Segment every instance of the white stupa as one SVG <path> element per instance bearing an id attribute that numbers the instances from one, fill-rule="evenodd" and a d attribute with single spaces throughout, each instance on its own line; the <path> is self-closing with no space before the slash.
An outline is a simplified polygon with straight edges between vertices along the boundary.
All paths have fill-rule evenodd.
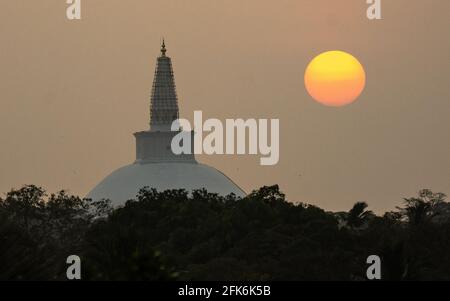
<path id="1" fill-rule="evenodd" d="M 127 200 L 135 198 L 139 190 L 144 187 L 154 188 L 160 191 L 171 189 L 184 189 L 188 191 L 205 188 L 208 192 L 217 193 L 224 196 L 232 193 L 243 198 L 246 193 L 224 174 L 212 167 L 197 162 L 194 155 L 175 155 L 171 149 L 171 140 L 177 133 L 170 130 L 171 125 L 174 120 L 178 119 L 179 113 L 177 97 L 172 67 L 171 60 L 166 54 L 164 40 L 161 49 L 161 56 L 157 60 L 151 97 L 150 114 L 150 130 L 135 133 L 136 143 L 136 161 L 132 164 L 117 169 L 98 184 L 86 197 L 95 200 L 110 199 L 114 206 L 123 205 Z"/>

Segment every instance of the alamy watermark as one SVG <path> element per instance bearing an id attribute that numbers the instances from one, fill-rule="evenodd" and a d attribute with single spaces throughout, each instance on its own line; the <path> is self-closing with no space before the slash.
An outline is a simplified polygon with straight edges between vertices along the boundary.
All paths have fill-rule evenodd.
<path id="1" fill-rule="evenodd" d="M 377 255 L 371 255 L 367 257 L 366 263 L 370 265 L 369 266 L 366 271 L 366 276 L 368 280 L 381 280 L 382 276 L 381 271 L 381 258 Z M 71 255 L 66 258 L 66 263 L 71 265 L 69 265 L 66 271 L 66 276 L 68 280 L 81 280 L 81 260 L 79 256 L 75 255 Z M 186 290 L 180 290 L 178 294 L 181 295 L 190 295 L 188 292 L 188 288 L 186 285 Z M 267 293 L 267 289 L 265 289 L 265 296 Z M 269 287 L 268 292 L 270 296 L 270 289 Z M 212 293 L 209 291 L 208 296 Z"/>
<path id="2" fill-rule="evenodd" d="M 381 280 L 381 260 L 379 256 L 377 255 L 371 255 L 367 258 L 366 263 L 370 265 L 366 272 L 367 279 L 370 280 Z"/>
<path id="3" fill-rule="evenodd" d="M 65 0 L 68 5 L 68 6 L 66 10 L 66 15 L 67 19 L 72 20 L 81 20 L 81 0 Z M 382 0 L 366 0 L 366 2 L 369 6 L 366 12 L 366 15 L 369 20 L 378 20 L 382 19 L 381 12 L 381 4 Z"/>
<path id="4" fill-rule="evenodd" d="M 66 3 L 69 5 L 66 10 L 66 16 L 68 20 L 80 20 L 81 18 L 81 0 L 66 0 Z"/>
<path id="5" fill-rule="evenodd" d="M 71 265 L 66 269 L 66 276 L 68 280 L 80 280 L 81 278 L 81 260 L 79 256 L 75 255 L 71 255 L 67 257 L 66 262 L 66 263 Z"/>
<path id="6" fill-rule="evenodd" d="M 194 127 L 192 127 L 190 122 L 185 119 L 178 119 L 173 122 L 171 128 L 172 131 L 181 131 L 172 139 L 171 146 L 172 152 L 177 155 L 184 154 L 191 154 L 193 148 L 194 154 L 201 154 L 214 155 L 212 154 L 242 155 L 246 154 L 253 155 L 261 154 L 260 165 L 274 165 L 278 163 L 280 154 L 279 145 L 279 119 L 249 119 L 245 120 L 241 119 L 226 119 L 224 125 L 220 119 L 207 119 L 203 121 L 202 111 L 194 111 Z M 194 137 L 193 142 L 191 133 L 192 129 L 194 132 Z M 207 133 L 206 137 L 203 133 Z"/>
<path id="7" fill-rule="evenodd" d="M 381 0 L 366 0 L 369 6 L 366 12 L 367 18 L 370 20 L 378 20 L 382 19 L 381 10 Z"/>

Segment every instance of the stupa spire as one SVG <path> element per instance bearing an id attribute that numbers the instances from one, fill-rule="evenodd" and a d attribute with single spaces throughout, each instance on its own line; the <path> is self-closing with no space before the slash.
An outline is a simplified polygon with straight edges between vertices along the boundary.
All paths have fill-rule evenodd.
<path id="1" fill-rule="evenodd" d="M 165 43 L 164 37 L 162 40 L 161 51 L 161 55 L 164 56 L 165 56 L 166 52 Z"/>
<path id="2" fill-rule="evenodd" d="M 163 38 L 161 48 L 161 56 L 157 58 L 157 62 L 155 72 L 151 96 L 150 115 L 150 127 L 151 131 L 170 131 L 171 123 L 179 117 L 179 111 L 174 76 L 170 57 L 166 56 L 166 48 L 164 39 Z"/>

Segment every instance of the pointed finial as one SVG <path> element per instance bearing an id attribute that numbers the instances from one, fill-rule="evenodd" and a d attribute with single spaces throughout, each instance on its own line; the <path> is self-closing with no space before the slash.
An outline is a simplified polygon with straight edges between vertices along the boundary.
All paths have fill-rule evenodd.
<path id="1" fill-rule="evenodd" d="M 162 39 L 161 52 L 162 56 L 165 56 L 166 52 L 165 43 L 164 38 Z"/>

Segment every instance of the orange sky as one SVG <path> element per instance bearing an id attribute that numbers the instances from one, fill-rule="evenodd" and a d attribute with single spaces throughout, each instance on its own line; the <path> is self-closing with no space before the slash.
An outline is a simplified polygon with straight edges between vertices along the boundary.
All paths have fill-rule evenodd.
<path id="1" fill-rule="evenodd" d="M 450 89 L 447 82 L 450 75 L 450 0 L 405 1 L 383 1 L 383 21 L 368 21 L 365 16 L 366 0 L 291 0 L 214 0 L 169 1 L 165 0 L 109 0 L 83 1 L 82 21 L 70 22 L 65 19 L 65 0 L 3 0 L 0 5 L 0 35 L 2 39 L 0 50 L 0 192 L 29 183 L 41 185 L 51 191 L 64 188 L 82 196 L 112 170 L 134 160 L 134 132 L 147 129 L 149 97 L 160 37 L 165 36 L 169 55 L 173 62 L 182 116 L 192 120 L 193 110 L 203 110 L 205 118 L 279 118 L 281 127 L 280 162 L 276 167 L 259 166 L 259 156 L 201 156 L 199 160 L 223 171 L 246 191 L 265 185 L 278 183 L 290 199 L 312 203 L 330 210 L 348 209 L 355 201 L 365 201 L 376 211 L 390 210 L 401 202 L 402 197 L 414 195 L 419 189 L 427 187 L 450 194 L 450 141 L 449 137 Z M 356 103 L 339 109 L 322 106 L 311 100 L 303 86 L 303 73 L 309 61 L 320 52 L 335 49 L 343 50 L 356 56 L 365 67 L 367 78 L 365 91 Z"/>

